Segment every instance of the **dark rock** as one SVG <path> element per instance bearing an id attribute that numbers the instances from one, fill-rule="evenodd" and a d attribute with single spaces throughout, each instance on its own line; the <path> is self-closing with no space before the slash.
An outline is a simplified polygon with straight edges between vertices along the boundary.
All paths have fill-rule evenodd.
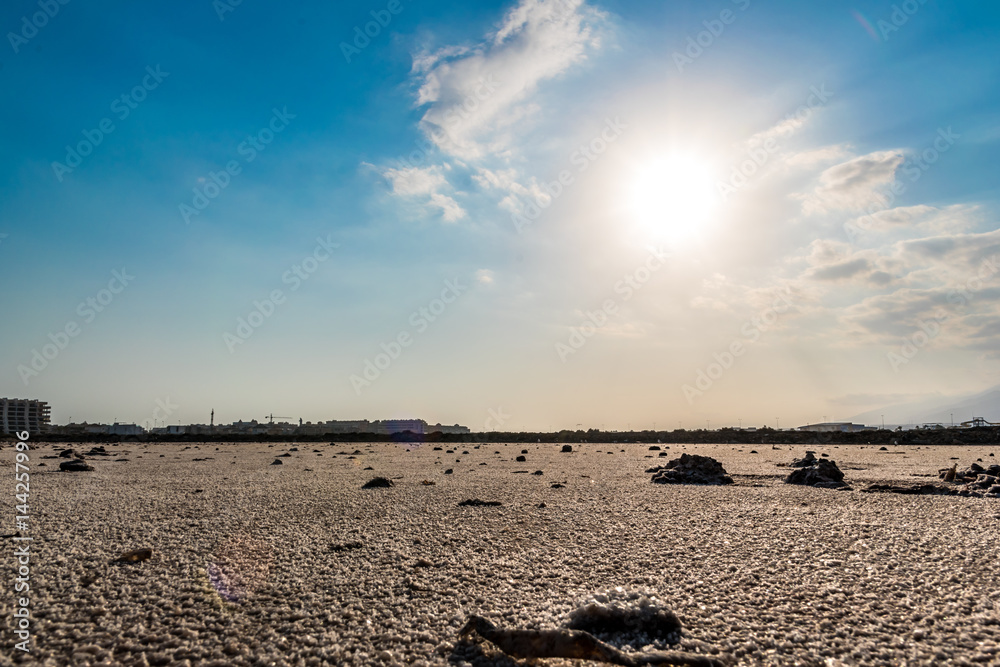
<path id="1" fill-rule="evenodd" d="M 433 447 L 432 450 L 435 451 L 442 451 L 442 448 L 440 447 Z"/>
<path id="2" fill-rule="evenodd" d="M 64 458 L 71 458 L 82 459 L 83 455 L 79 453 L 74 449 L 70 448 L 71 449 L 66 449 L 60 452 L 58 456 Z"/>
<path id="3" fill-rule="evenodd" d="M 526 461 L 526 457 L 522 455 L 521 456 L 517 456 L 515 460 L 518 462 L 524 462 Z"/>
<path id="4" fill-rule="evenodd" d="M 484 501 L 477 499 L 468 499 L 458 503 L 458 506 L 500 506 L 503 504 L 498 501 Z"/>
<path id="5" fill-rule="evenodd" d="M 545 508 L 546 506 L 547 505 L 543 502 L 536 507 L 541 508 Z"/>
<path id="6" fill-rule="evenodd" d="M 814 464 L 806 467 L 799 467 L 785 478 L 785 483 L 810 486 L 821 488 L 842 489 L 850 489 L 844 481 L 844 475 L 833 460 L 825 459 L 815 460 Z"/>
<path id="7" fill-rule="evenodd" d="M 685 453 L 679 458 L 669 461 L 666 465 L 651 469 L 653 473 L 652 483 L 667 484 L 727 485 L 734 482 L 719 462 L 712 458 L 698 455 L 690 455 Z"/>
<path id="8" fill-rule="evenodd" d="M 540 476 L 544 474 L 543 471 L 539 470 L 531 474 L 538 476 Z"/>
<path id="9" fill-rule="evenodd" d="M 573 449 L 571 445 L 567 444 L 563 445 L 561 449 L 561 453 L 569 453 L 573 452 Z"/>
<path id="10" fill-rule="evenodd" d="M 275 459 L 272 463 L 271 465 L 283 465 L 283 461 L 282 461 L 279 459 Z"/>
<path id="11" fill-rule="evenodd" d="M 748 453 L 753 454 L 758 454 L 758 451 L 756 450 L 752 450 Z"/>
<path id="12" fill-rule="evenodd" d="M 524 449 L 522 451 L 521 449 L 521 454 L 527 454 L 528 452 L 528 450 Z"/>
<path id="13" fill-rule="evenodd" d="M 287 452 L 277 456 L 282 458 L 286 457 L 290 457 L 293 455 Z"/>
<path id="14" fill-rule="evenodd" d="M 565 485 L 559 483 L 555 483 L 549 486 L 553 489 L 565 488 Z"/>
<path id="15" fill-rule="evenodd" d="M 340 544 L 334 544 L 330 546 L 330 551 L 336 552 L 340 552 L 359 549 L 363 547 L 363 543 L 356 541 L 349 542 Z"/>
<path id="16" fill-rule="evenodd" d="M 878 450 L 883 451 L 888 451 L 887 447 L 883 446 Z"/>
<path id="17" fill-rule="evenodd" d="M 655 445 L 648 447 L 648 451 L 660 451 L 661 449 L 661 447 Z"/>
<path id="18" fill-rule="evenodd" d="M 661 451 L 658 455 L 658 457 L 668 457 L 668 453 L 666 452 Z"/>
<path id="19" fill-rule="evenodd" d="M 448 475 L 453 474 L 453 469 L 446 469 L 444 472 L 445 475 Z"/>
<path id="20" fill-rule="evenodd" d="M 95 469 L 92 465 L 88 464 L 83 460 L 74 460 L 61 462 L 59 468 L 63 471 L 75 472 L 92 471 Z"/>
<path id="21" fill-rule="evenodd" d="M 370 466 L 366 467 L 362 470 L 374 470 L 374 468 Z"/>
<path id="22" fill-rule="evenodd" d="M 388 488 L 394 486 L 394 483 L 390 480 L 386 478 L 382 477 L 376 477 L 366 483 L 362 486 L 363 489 L 380 488 Z"/>

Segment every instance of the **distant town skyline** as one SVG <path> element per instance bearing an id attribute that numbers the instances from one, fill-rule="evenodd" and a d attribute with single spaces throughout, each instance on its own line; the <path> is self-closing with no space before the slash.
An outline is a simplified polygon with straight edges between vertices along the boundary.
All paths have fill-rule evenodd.
<path id="1" fill-rule="evenodd" d="M 0 9 L 5 41 L 0 78 L 15 97 L 0 109 L 0 264 L 6 312 L 0 323 L 0 395 L 47 400 L 55 423 L 81 420 L 184 423 L 247 419 L 414 418 L 483 430 L 640 429 L 741 425 L 790 427 L 910 405 L 951 406 L 1000 386 L 1000 232 L 996 175 L 1000 170 L 1000 80 L 996 56 L 1000 6 L 970 2 L 835 2 L 510 0 L 461 4 L 401 0 L 390 3 L 189 3 L 107 6 L 72 2 L 38 20 L 39 4 L 12 3 Z"/>

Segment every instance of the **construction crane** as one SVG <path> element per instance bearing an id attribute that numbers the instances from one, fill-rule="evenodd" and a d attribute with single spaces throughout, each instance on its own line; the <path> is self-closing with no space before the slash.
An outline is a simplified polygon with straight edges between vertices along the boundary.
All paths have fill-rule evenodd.
<path id="1" fill-rule="evenodd" d="M 275 418 L 276 418 L 273 414 L 267 415 L 264 417 L 270 419 L 269 424 L 273 424 L 274 417 Z M 291 418 L 284 417 L 280 417 L 279 415 L 278 419 L 289 419 Z"/>

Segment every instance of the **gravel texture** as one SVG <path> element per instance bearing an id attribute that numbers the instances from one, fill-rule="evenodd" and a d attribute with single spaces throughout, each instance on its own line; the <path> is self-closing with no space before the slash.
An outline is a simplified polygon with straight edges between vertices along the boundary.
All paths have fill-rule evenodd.
<path id="1" fill-rule="evenodd" d="M 594 602 L 621 609 L 631 604 L 678 615 L 683 631 L 671 649 L 706 655 L 730 654 L 741 664 L 808 665 L 1000 665 L 1000 500 L 841 491 L 783 484 L 789 462 L 811 448 L 836 460 L 851 487 L 937 481 L 939 469 L 985 461 L 998 446 L 887 447 L 870 446 L 672 445 L 670 452 L 707 455 L 721 462 L 736 483 L 724 486 L 651 485 L 645 470 L 657 461 L 646 444 L 583 444 L 564 454 L 560 445 L 528 445 L 527 459 L 545 475 L 517 474 L 523 444 L 485 445 L 459 457 L 426 446 L 333 444 L 125 444 L 105 445 L 107 455 L 84 456 L 95 471 L 60 472 L 58 453 L 69 446 L 40 445 L 31 452 L 32 653 L 15 652 L 12 628 L 14 550 L 7 539 L 1 664 L 124 665 L 521 665 L 487 643 L 460 642 L 456 634 L 471 614 L 480 614 L 502 627 L 525 629 L 563 628 Z M 10 500 L 1 532 L 13 533 L 13 452 L 8 444 L 0 452 L 4 497 Z M 601 636 L 627 650 L 643 650 L 643 633 Z M 152 548 L 149 560 L 112 563 L 125 552 Z M 361 488 L 376 475 L 393 481 L 390 488 Z M 458 506 L 466 499 L 500 502 L 500 506 Z M 539 665 L 597 664 L 551 658 Z"/>

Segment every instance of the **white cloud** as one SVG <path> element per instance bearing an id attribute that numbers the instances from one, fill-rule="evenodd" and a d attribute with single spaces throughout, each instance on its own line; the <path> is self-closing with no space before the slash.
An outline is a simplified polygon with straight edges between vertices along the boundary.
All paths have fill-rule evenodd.
<path id="1" fill-rule="evenodd" d="M 872 204 L 880 190 L 892 184 L 895 180 L 897 169 L 903 164 L 905 157 L 901 151 L 877 151 L 830 167 L 821 173 L 819 179 L 820 183 L 813 193 L 805 198 L 804 209 L 807 213 L 822 212 L 834 210 L 860 210 Z"/>
<path id="2" fill-rule="evenodd" d="M 392 184 L 392 194 L 409 197 L 426 197 L 428 205 L 439 210 L 445 222 L 454 222 L 467 216 L 466 211 L 451 197 L 438 191 L 450 187 L 442 171 L 442 167 L 432 166 L 424 169 L 414 167 L 400 168 L 388 168 L 382 171 L 382 175 Z"/>
<path id="3" fill-rule="evenodd" d="M 391 183 L 394 194 L 406 196 L 419 195 L 429 195 L 435 192 L 440 188 L 447 186 L 447 182 L 439 167 L 433 166 L 425 169 L 415 168 L 404 168 L 400 169 L 392 168 L 386 169 L 381 173 Z"/>
<path id="4" fill-rule="evenodd" d="M 433 193 L 430 198 L 429 204 L 441 210 L 443 218 L 446 222 L 453 222 L 466 217 L 466 212 L 455 200 L 448 196 L 437 193 Z"/>
<path id="5" fill-rule="evenodd" d="M 472 45 L 452 45 L 414 56 L 412 76 L 417 88 L 416 106 L 426 108 L 418 126 L 440 153 L 429 158 L 439 163 L 428 168 L 406 167 L 382 169 L 382 173 L 393 185 L 393 193 L 402 196 L 427 196 L 426 204 L 440 210 L 446 222 L 468 217 L 466 212 L 445 190 L 448 186 L 448 170 L 454 165 L 484 191 L 494 191 L 499 207 L 512 213 L 523 211 L 522 198 L 537 201 L 546 196 L 534 178 L 526 178 L 515 168 L 523 143 L 523 122 L 541 109 L 534 97 L 542 83 L 562 75 L 600 46 L 600 35 L 607 25 L 607 16 L 580 0 L 522 0 L 503 17 L 496 30 Z"/>
<path id="6" fill-rule="evenodd" d="M 926 205 L 918 205 L 885 209 L 855 219 L 848 224 L 857 229 L 875 232 L 918 232 L 924 234 L 945 234 L 966 232 L 978 222 L 980 211 L 978 206 L 961 204 L 956 204 L 942 208 Z"/>
<path id="7" fill-rule="evenodd" d="M 852 156 L 849 145 L 845 144 L 838 144 L 796 153 L 792 154 L 785 158 L 785 162 L 791 166 L 806 168 L 811 168 L 821 164 L 839 160 L 843 160 Z"/>
<path id="8" fill-rule="evenodd" d="M 534 110 L 528 99 L 542 82 L 562 74 L 571 66 L 585 59 L 588 50 L 599 46 L 598 27 L 606 17 L 580 0 L 522 0 L 506 16 L 496 32 L 473 47 L 450 47 L 414 58 L 414 73 L 419 76 L 418 105 L 430 105 L 421 121 L 421 127 L 443 152 L 467 160 L 475 160 L 510 147 L 511 138 L 504 130 Z"/>

